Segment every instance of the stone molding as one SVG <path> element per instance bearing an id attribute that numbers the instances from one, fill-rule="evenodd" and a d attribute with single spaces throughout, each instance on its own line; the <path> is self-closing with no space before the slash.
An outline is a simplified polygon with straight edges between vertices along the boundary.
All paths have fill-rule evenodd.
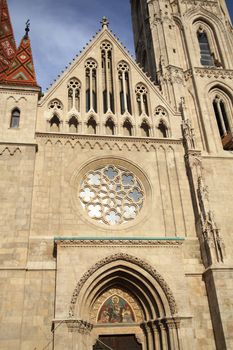
<path id="1" fill-rule="evenodd" d="M 107 264 L 121 260 L 132 263 L 140 267 L 150 274 L 159 284 L 167 298 L 169 305 L 172 316 L 173 315 L 177 314 L 177 306 L 172 292 L 170 288 L 166 282 L 160 274 L 149 264 L 143 260 L 139 258 L 123 253 L 119 253 L 117 254 L 111 255 L 101 260 L 94 265 L 82 276 L 80 280 L 76 286 L 75 290 L 74 290 L 70 305 L 69 314 L 70 317 L 74 317 L 74 311 L 77 300 L 82 288 L 86 282 L 94 273 Z"/>
<path id="2" fill-rule="evenodd" d="M 85 334 L 89 335 L 91 332 L 93 328 L 93 325 L 87 322 L 82 320 L 72 319 L 66 319 L 62 320 L 53 320 L 53 325 L 58 324 L 57 327 L 62 324 L 66 324 L 69 332 L 77 332 L 81 334 Z"/>
<path id="3" fill-rule="evenodd" d="M 107 239 L 78 239 L 78 240 L 70 238 L 70 239 L 55 239 L 55 244 L 64 247 L 107 247 L 114 246 L 112 247 L 123 246 L 131 246 L 146 247 L 150 246 L 154 247 L 158 246 L 160 247 L 162 246 L 171 248 L 175 248 L 179 247 L 184 244 L 184 239 L 171 239 L 173 240 L 165 239 L 154 239 L 152 240 L 148 239 L 144 240 L 138 239 L 119 239 L 115 240 Z"/>
<path id="4" fill-rule="evenodd" d="M 22 151 L 21 151 L 20 147 L 14 146 L 4 146 L 2 148 L 0 144 L 0 160 L 4 159 L 4 160 L 14 156 L 21 155 Z"/>

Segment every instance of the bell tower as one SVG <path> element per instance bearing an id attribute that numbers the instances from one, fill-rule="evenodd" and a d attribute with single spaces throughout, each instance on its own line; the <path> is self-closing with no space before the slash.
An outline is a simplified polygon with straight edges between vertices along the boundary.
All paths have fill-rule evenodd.
<path id="1" fill-rule="evenodd" d="M 230 119 L 232 112 L 231 96 L 232 90 L 233 49 L 232 26 L 225 0 L 204 1 L 158 0 L 143 1 L 139 0 L 131 0 L 135 47 L 137 60 L 159 85 L 163 94 L 171 105 L 177 109 L 180 109 L 180 98 L 184 97 L 197 134 L 198 147 L 208 152 L 219 152 L 233 149 L 232 134 L 232 123 Z"/>

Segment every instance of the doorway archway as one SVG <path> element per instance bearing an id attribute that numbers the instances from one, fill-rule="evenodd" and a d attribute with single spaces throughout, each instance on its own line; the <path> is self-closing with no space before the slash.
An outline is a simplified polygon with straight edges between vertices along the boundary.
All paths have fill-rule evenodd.
<path id="1" fill-rule="evenodd" d="M 132 346 L 137 346 L 142 350 L 162 350 L 179 349 L 179 342 L 178 333 L 179 323 L 177 317 L 177 309 L 175 300 L 169 287 L 160 274 L 145 261 L 127 254 L 121 253 L 109 256 L 100 261 L 85 274 L 77 286 L 73 296 L 70 311 L 70 315 L 74 317 L 78 314 L 93 325 L 93 329 L 91 334 L 93 350 L 97 350 L 104 336 L 108 340 L 109 344 L 120 344 L 128 337 L 133 337 L 130 339 L 137 339 L 137 345 L 132 341 Z"/>

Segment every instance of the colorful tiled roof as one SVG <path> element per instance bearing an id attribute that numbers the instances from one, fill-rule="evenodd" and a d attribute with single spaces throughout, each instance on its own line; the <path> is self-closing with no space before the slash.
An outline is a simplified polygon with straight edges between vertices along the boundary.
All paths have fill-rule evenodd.
<path id="1" fill-rule="evenodd" d="M 0 0 L 0 80 L 3 74 L 9 67 L 15 55 L 16 51 L 16 46 L 12 27 L 8 9 L 7 2 L 6 0 Z"/>
<path id="2" fill-rule="evenodd" d="M 9 68 L 5 74 L 4 82 L 10 84 L 23 85 L 38 86 L 36 80 L 35 71 L 34 67 L 31 47 L 30 40 L 29 36 L 26 34 L 21 41 L 20 45 L 12 62 Z"/>

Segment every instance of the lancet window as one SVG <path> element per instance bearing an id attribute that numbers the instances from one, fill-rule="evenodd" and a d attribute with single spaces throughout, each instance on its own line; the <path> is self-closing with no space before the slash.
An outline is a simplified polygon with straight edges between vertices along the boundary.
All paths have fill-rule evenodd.
<path id="1" fill-rule="evenodd" d="M 67 87 L 68 89 L 68 110 L 74 109 L 79 112 L 80 112 L 80 95 L 81 85 L 80 81 L 76 78 L 72 78 L 68 83 Z"/>
<path id="2" fill-rule="evenodd" d="M 77 133 L 78 131 L 79 122 L 78 121 L 76 117 L 74 116 L 72 116 L 69 120 L 68 124 L 69 126 L 69 132 L 72 133 Z"/>
<path id="3" fill-rule="evenodd" d="M 102 62 L 102 72 L 103 94 L 103 99 L 104 113 L 110 112 L 114 113 L 115 108 L 114 107 L 114 95 L 113 78 L 113 74 L 112 53 L 112 46 L 110 42 L 106 41 L 105 41 L 101 44 Z"/>
<path id="4" fill-rule="evenodd" d="M 222 94 L 217 94 L 214 99 L 213 102 L 213 106 L 218 127 L 220 136 L 221 136 L 223 147 L 226 150 L 232 150 L 233 148 L 232 132 L 231 127 L 229 115 L 229 101 L 225 99 L 220 95 Z"/>
<path id="5" fill-rule="evenodd" d="M 11 116 L 11 118 L 10 127 L 15 129 L 19 127 L 20 119 L 20 110 L 17 108 L 16 108 L 12 111 Z"/>
<path id="6" fill-rule="evenodd" d="M 167 127 L 164 121 L 162 120 L 161 120 L 158 126 L 159 136 L 163 138 L 168 138 L 169 136 L 168 128 Z"/>
<path id="7" fill-rule="evenodd" d="M 148 91 L 145 85 L 141 83 L 136 86 L 136 96 L 138 108 L 138 112 L 140 116 L 141 115 L 144 114 L 148 116 L 149 115 L 148 102 Z"/>
<path id="8" fill-rule="evenodd" d="M 115 124 L 113 120 L 111 119 L 113 118 L 108 118 L 108 120 L 106 122 L 105 126 L 106 130 L 106 134 L 109 135 L 114 135 L 115 133 Z"/>
<path id="9" fill-rule="evenodd" d="M 60 130 L 60 123 L 61 123 L 57 115 L 55 114 L 54 114 L 50 121 L 50 131 L 55 132 L 59 132 Z"/>
<path id="10" fill-rule="evenodd" d="M 214 63 L 213 55 L 212 55 L 208 39 L 206 32 L 204 31 L 202 27 L 200 27 L 197 33 L 198 40 L 200 49 L 200 60 L 202 65 L 205 66 L 212 66 L 216 65 Z"/>
<path id="11" fill-rule="evenodd" d="M 150 128 L 149 124 L 145 121 L 143 121 L 140 127 L 141 131 L 141 136 L 144 137 L 149 137 L 150 135 Z"/>
<path id="12" fill-rule="evenodd" d="M 132 136 L 133 134 L 133 127 L 131 123 L 128 119 L 126 119 L 123 125 L 123 132 L 124 136 Z"/>
<path id="13" fill-rule="evenodd" d="M 127 63 L 123 61 L 119 63 L 117 67 L 119 80 L 120 86 L 120 100 L 121 114 L 123 114 L 126 112 L 132 113 L 131 106 L 130 86 L 129 79 L 129 67 Z"/>
<path id="14" fill-rule="evenodd" d="M 97 132 L 97 124 L 94 118 L 95 117 L 90 117 L 87 123 L 87 133 L 90 134 L 96 134 Z"/>
<path id="15" fill-rule="evenodd" d="M 97 113 L 97 63 L 92 59 L 88 59 L 85 64 L 86 74 L 86 112 L 93 111 Z"/>

